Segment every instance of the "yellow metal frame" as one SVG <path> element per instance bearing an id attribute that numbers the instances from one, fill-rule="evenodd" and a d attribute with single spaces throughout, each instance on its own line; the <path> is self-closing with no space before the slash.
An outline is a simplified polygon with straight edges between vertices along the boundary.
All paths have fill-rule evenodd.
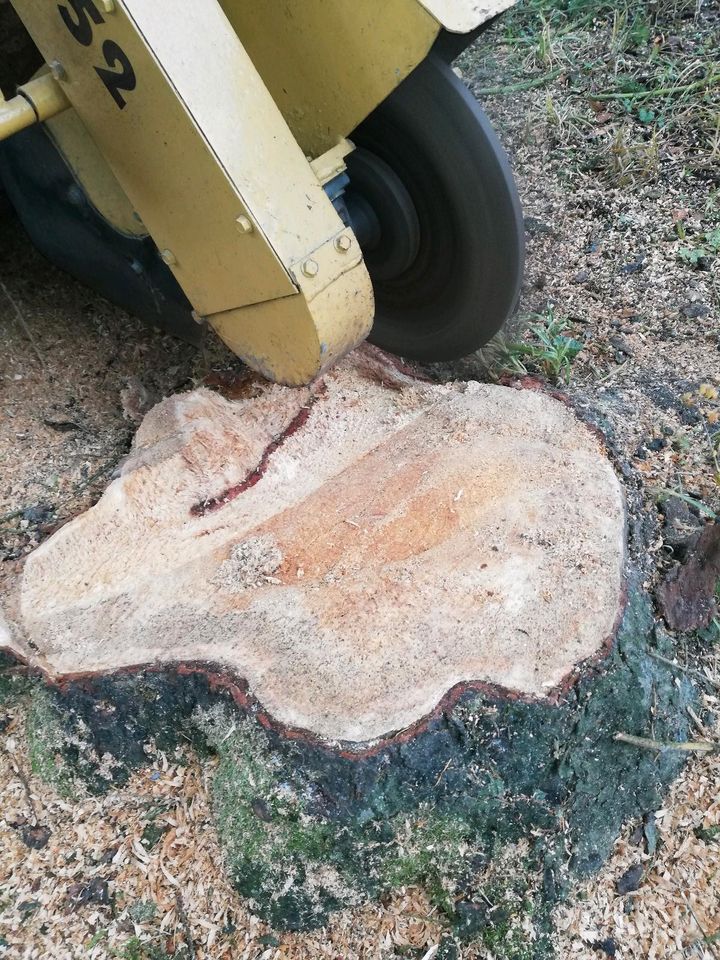
<path id="1" fill-rule="evenodd" d="M 374 312 L 372 286 L 355 236 L 342 222 L 322 185 L 344 169 L 344 158 L 352 147 L 345 138 L 427 54 L 446 16 L 449 29 L 474 26 L 494 11 L 471 0 L 268 0 L 260 6 L 250 0 L 72 0 L 42 4 L 34 0 L 11 0 L 46 60 L 53 65 L 54 80 L 39 78 L 42 108 L 0 104 L 0 123 L 23 125 L 51 117 L 69 103 L 75 110 L 49 121 L 51 134 L 98 209 L 123 233 L 150 234 L 196 310 L 244 360 L 270 378 L 290 384 L 306 383 L 369 334 Z"/>
<path id="2" fill-rule="evenodd" d="M 248 0 L 218 0 L 233 28 L 248 52 L 303 151 L 312 158 L 320 156 L 345 137 L 425 58 L 440 29 L 440 24 L 415 0 L 267 0 L 261 6 Z"/>

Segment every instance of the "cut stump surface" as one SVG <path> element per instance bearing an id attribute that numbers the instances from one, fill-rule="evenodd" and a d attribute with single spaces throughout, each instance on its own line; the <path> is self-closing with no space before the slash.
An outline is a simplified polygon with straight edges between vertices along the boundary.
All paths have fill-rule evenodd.
<path id="1" fill-rule="evenodd" d="M 565 404 L 540 392 L 474 383 L 430 384 L 404 373 L 379 352 L 366 348 L 339 364 L 322 382 L 303 390 L 254 383 L 247 397 L 230 401 L 206 388 L 168 398 L 150 411 L 138 431 L 132 453 L 97 505 L 61 529 L 27 559 L 17 595 L 8 602 L 0 644 L 57 679 L 152 664 L 205 663 L 247 682 L 250 693 L 277 722 L 332 741 L 366 742 L 410 727 L 429 713 L 458 685 L 487 684 L 517 696 L 548 697 L 582 662 L 599 654 L 613 634 L 622 606 L 625 521 L 622 489 L 600 441 Z"/>

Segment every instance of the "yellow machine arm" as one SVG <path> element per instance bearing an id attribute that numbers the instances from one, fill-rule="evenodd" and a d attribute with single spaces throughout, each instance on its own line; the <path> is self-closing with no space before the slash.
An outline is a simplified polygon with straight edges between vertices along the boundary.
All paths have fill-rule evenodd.
<path id="1" fill-rule="evenodd" d="M 0 138 L 37 119 L 44 121 L 70 104 L 82 124 L 65 113 L 49 124 L 50 132 L 92 200 L 112 182 L 126 197 L 135 221 L 150 234 L 191 303 L 199 322 L 207 321 L 244 361 L 271 379 L 290 384 L 306 383 L 368 335 L 374 316 L 373 289 L 358 241 L 323 188 L 345 170 L 345 157 L 354 147 L 345 139 L 427 55 L 441 28 L 467 33 L 515 0 L 337 0 L 269 0 L 261 5 L 245 0 L 72 0 L 48 4 L 30 0 L 10 0 L 52 71 L 27 85 L 15 100 L 0 104 Z M 39 110 L 31 90 L 45 99 Z"/>

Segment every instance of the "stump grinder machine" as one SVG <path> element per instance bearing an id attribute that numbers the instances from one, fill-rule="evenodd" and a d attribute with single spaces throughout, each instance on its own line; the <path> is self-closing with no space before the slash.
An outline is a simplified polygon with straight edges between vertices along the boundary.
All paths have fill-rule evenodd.
<path id="1" fill-rule="evenodd" d="M 36 246 L 52 261 L 122 307 L 171 332 L 197 342 L 207 322 L 239 357 L 268 378 L 291 385 L 305 384 L 366 337 L 395 354 L 423 361 L 452 360 L 477 350 L 499 330 L 516 305 L 522 273 L 523 235 L 521 211 L 507 159 L 483 111 L 451 67 L 451 62 L 511 0 L 0 0 L 0 182 Z"/>

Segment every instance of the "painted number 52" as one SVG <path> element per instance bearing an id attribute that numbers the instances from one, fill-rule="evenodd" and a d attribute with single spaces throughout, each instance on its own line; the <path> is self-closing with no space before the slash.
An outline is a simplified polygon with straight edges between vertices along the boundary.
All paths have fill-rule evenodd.
<path id="1" fill-rule="evenodd" d="M 105 59 L 106 66 L 93 68 L 120 109 L 124 109 L 126 102 L 123 92 L 129 92 L 135 89 L 137 84 L 135 71 L 128 56 L 116 41 L 107 38 L 102 45 L 102 53 Z M 63 22 L 76 41 L 84 46 L 91 46 L 94 34 L 94 27 L 105 23 L 103 16 L 92 0 L 69 0 L 68 4 L 59 4 L 58 9 Z"/>

